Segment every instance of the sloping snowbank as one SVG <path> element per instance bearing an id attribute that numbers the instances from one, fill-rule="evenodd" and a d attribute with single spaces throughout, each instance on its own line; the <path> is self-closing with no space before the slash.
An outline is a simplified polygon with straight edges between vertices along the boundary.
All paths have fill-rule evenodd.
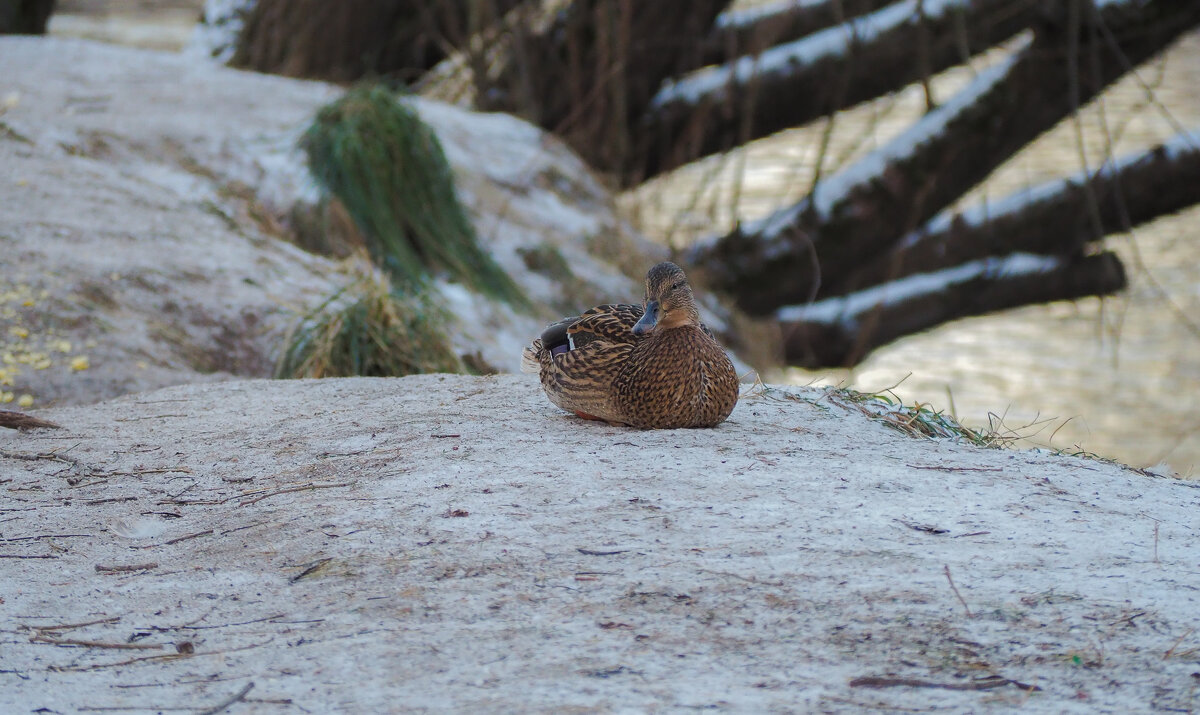
<path id="1" fill-rule="evenodd" d="M 1123 712 L 1196 709 L 1200 610 L 1200 489 L 1193 483 L 1146 476 L 1103 463 L 1030 452 L 1003 451 L 904 437 L 814 389 L 778 388 L 744 398 L 727 423 L 714 430 L 638 431 L 582 421 L 552 408 L 529 377 L 422 376 L 389 380 L 254 381 L 182 386 L 93 405 L 40 412 L 65 430 L 0 434 L 0 469 L 8 496 L 1 512 L 0 711 L 212 708 L 241 693 L 254 712 L 413 711 L 561 712 L 708 708 L 745 711 L 952 711 Z"/>
<path id="2" fill-rule="evenodd" d="M 12 351 L 18 375 L 3 391 L 32 394 L 36 405 L 81 403 L 164 385 L 222 377 L 268 375 L 288 324 L 347 280 L 330 260 L 304 253 L 283 240 L 277 218 L 318 196 L 295 142 L 317 109 L 340 94 L 338 86 L 231 70 L 193 57 L 65 39 L 5 37 L 0 39 L 0 356 Z M 450 330 L 458 349 L 503 370 L 518 370 L 521 346 L 548 321 L 599 302 L 638 299 L 643 289 L 617 266 L 618 261 L 650 266 L 659 254 L 616 219 L 609 194 L 562 144 L 513 116 L 476 113 L 413 98 L 420 115 L 438 132 L 482 241 L 542 310 L 538 315 L 514 315 L 453 285 L 440 286 L 460 319 Z M 559 254 L 572 275 L 556 275 L 525 256 Z M 8 336 L 11 326 L 30 337 Z M 82 357 L 90 367 L 72 370 Z"/>

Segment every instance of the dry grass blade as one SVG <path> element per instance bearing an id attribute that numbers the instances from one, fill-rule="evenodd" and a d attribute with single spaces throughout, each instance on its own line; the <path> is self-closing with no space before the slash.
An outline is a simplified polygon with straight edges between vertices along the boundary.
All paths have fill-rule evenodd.
<path id="1" fill-rule="evenodd" d="M 360 272 L 359 278 L 302 319 L 289 336 L 274 376 L 282 378 L 306 378 L 364 376 L 396 376 L 434 372 L 463 372 L 463 367 L 442 327 L 451 317 L 423 295 L 406 295 L 393 290 L 386 276 L 360 260 L 354 264 Z"/>

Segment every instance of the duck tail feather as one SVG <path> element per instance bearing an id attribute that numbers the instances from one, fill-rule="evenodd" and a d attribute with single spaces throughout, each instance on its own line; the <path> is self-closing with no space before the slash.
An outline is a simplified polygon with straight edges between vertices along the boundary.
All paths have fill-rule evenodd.
<path id="1" fill-rule="evenodd" d="M 538 353 L 541 349 L 540 340 L 535 340 L 533 344 L 525 347 L 522 354 L 521 367 L 521 372 L 529 374 L 539 374 L 541 369 L 540 361 L 538 357 Z"/>

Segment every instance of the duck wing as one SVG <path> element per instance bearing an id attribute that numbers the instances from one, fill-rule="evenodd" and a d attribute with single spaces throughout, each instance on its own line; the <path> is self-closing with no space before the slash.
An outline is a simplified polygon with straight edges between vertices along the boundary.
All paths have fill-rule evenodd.
<path id="1" fill-rule="evenodd" d="M 596 340 L 612 343 L 632 344 L 635 339 L 631 331 L 644 312 L 642 305 L 620 304 L 607 304 L 592 308 L 581 315 L 561 320 L 547 327 L 541 334 L 542 345 L 549 350 L 562 346 L 571 345 L 575 350 Z"/>

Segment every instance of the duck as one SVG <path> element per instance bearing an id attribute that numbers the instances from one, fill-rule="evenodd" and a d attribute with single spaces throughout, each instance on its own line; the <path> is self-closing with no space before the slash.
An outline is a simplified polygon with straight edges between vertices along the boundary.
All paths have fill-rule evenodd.
<path id="1" fill-rule="evenodd" d="M 644 429 L 710 428 L 728 419 L 738 400 L 738 378 L 731 360 L 713 335 L 702 325 L 693 293 L 683 270 L 672 262 L 663 262 L 651 267 L 646 276 L 643 304 L 605 304 L 551 324 L 522 352 L 522 370 L 539 374 L 543 389 L 552 404 L 584 418 Z"/>

